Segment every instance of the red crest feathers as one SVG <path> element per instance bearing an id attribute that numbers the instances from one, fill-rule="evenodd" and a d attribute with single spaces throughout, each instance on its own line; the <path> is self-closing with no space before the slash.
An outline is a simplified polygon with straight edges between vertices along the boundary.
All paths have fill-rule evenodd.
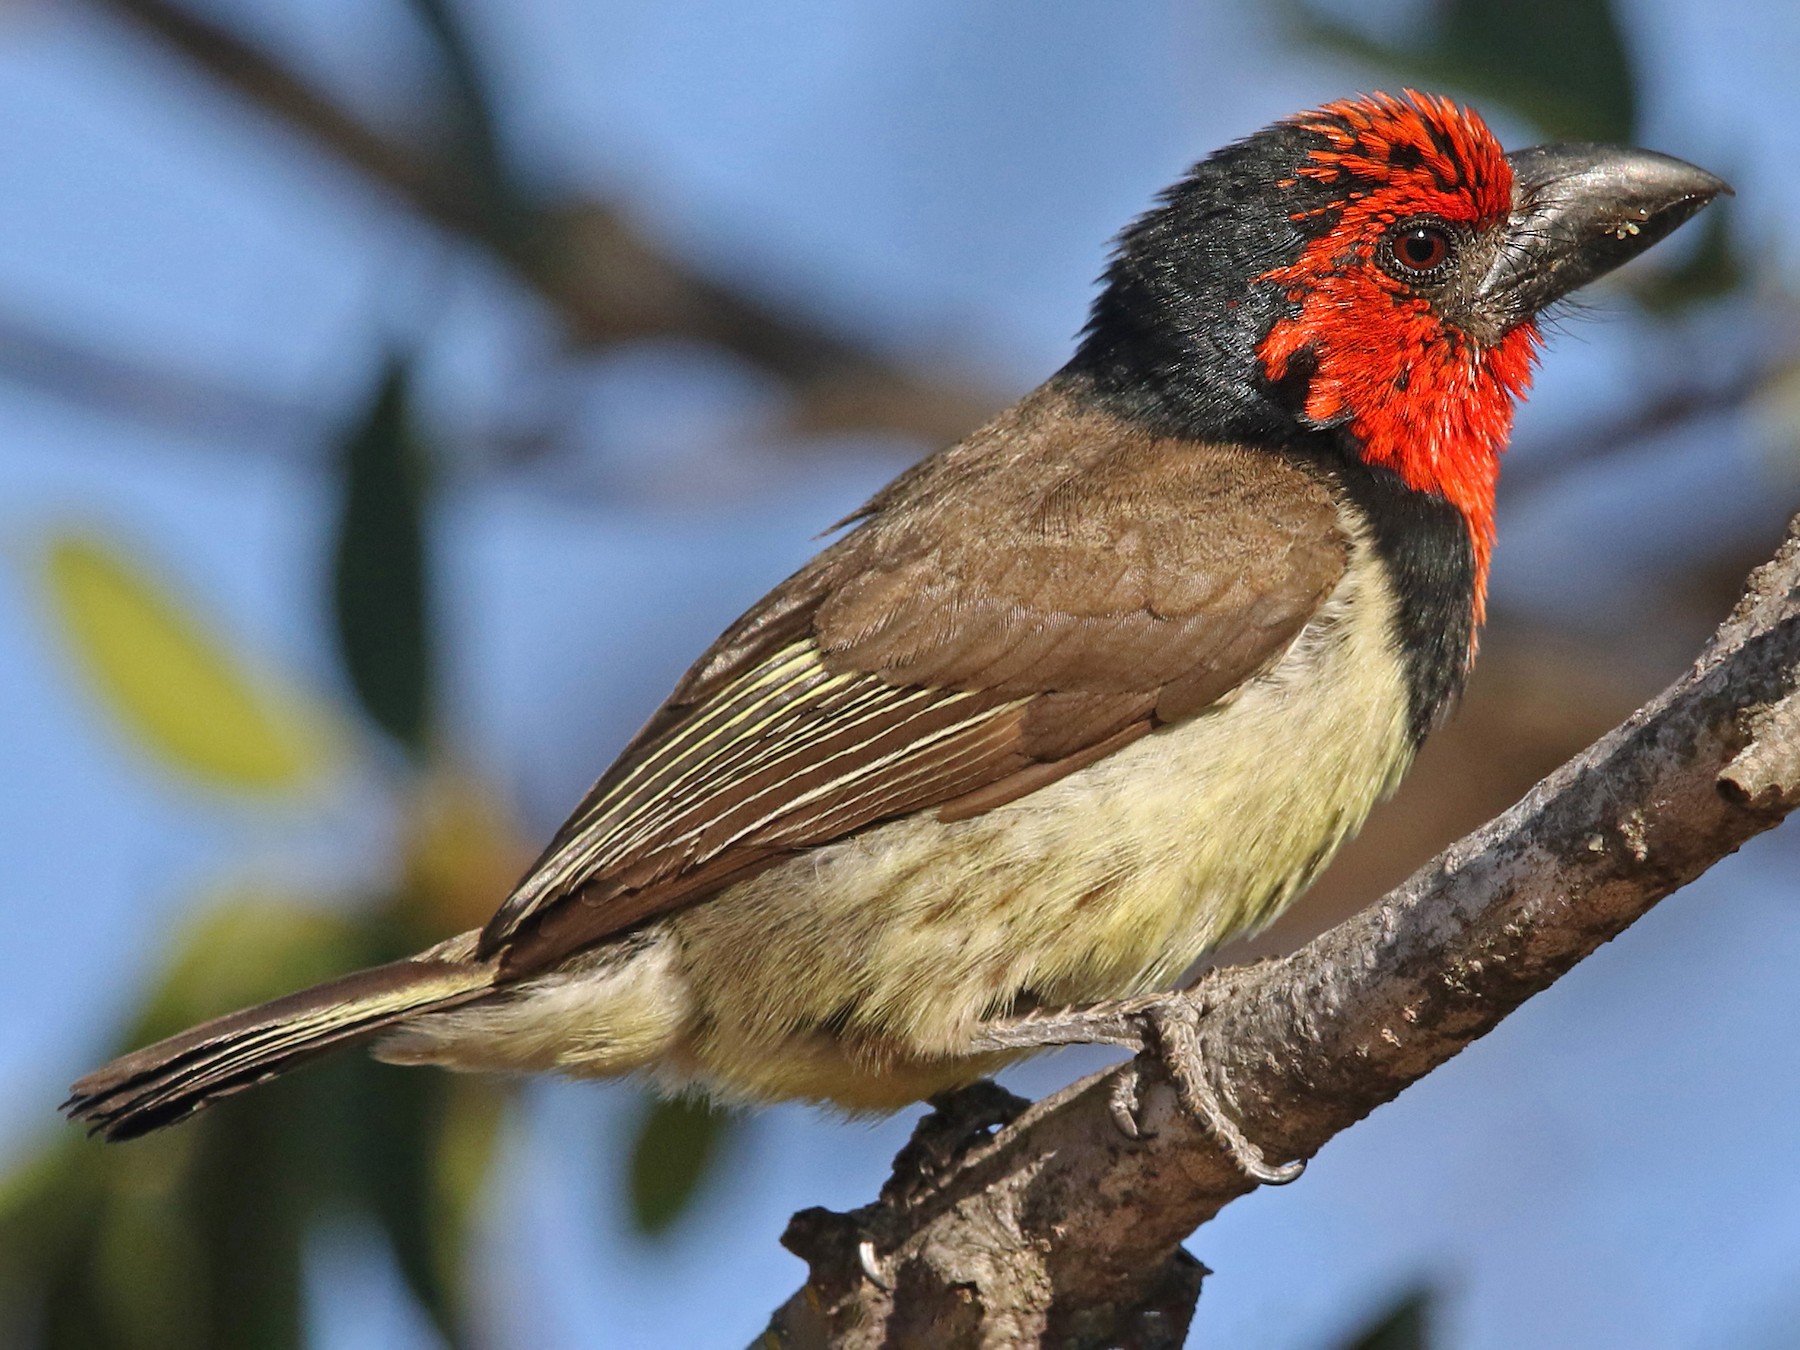
<path id="1" fill-rule="evenodd" d="M 1296 220 L 1332 211 L 1336 221 L 1292 263 L 1265 274 L 1299 310 L 1277 322 L 1258 350 L 1263 369 L 1273 381 L 1284 378 L 1303 351 L 1312 363 L 1305 414 L 1317 426 L 1347 425 L 1365 460 L 1396 472 L 1409 486 L 1441 496 L 1460 508 L 1468 522 L 1477 562 L 1476 619 L 1481 620 L 1493 534 L 1498 458 L 1510 434 L 1514 404 L 1528 390 L 1538 337 L 1535 324 L 1521 324 L 1489 347 L 1441 320 L 1429 302 L 1376 264 L 1376 250 L 1389 228 L 1410 217 L 1431 215 L 1476 231 L 1504 219 L 1511 206 L 1512 172 L 1501 146 L 1477 114 L 1441 98 L 1407 90 L 1403 99 L 1383 94 L 1335 103 L 1292 123 L 1325 139 L 1296 173 L 1336 190 L 1337 201 L 1316 211 L 1296 212 Z"/>
<path id="2" fill-rule="evenodd" d="M 1407 197 L 1416 213 L 1428 212 L 1471 224 L 1487 224 L 1504 216 L 1511 207 L 1512 170 L 1501 146 L 1479 115 L 1444 98 L 1407 89 L 1402 98 L 1383 93 L 1335 102 L 1293 119 L 1292 125 L 1325 137 L 1329 145 L 1311 151 L 1309 162 L 1298 170 L 1300 176 L 1343 189 L 1355 198 L 1380 188 Z"/>

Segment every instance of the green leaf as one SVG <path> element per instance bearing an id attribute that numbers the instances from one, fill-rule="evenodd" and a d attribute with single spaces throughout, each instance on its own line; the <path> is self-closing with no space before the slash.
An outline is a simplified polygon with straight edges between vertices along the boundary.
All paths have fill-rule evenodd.
<path id="1" fill-rule="evenodd" d="M 190 610 L 135 563 L 93 536 L 68 532 L 51 537 L 45 549 L 42 574 L 51 609 L 85 677 L 106 706 L 139 743 L 175 768 L 222 787 L 262 792 L 295 790 L 316 776 L 327 759 L 332 738 L 326 717 L 268 680 L 255 680 Z"/>
<path id="2" fill-rule="evenodd" d="M 1430 1289 L 1418 1289 L 1406 1293 L 1362 1330 L 1344 1342 L 1341 1350 L 1428 1350 L 1432 1340 L 1431 1333 L 1432 1314 L 1435 1296 Z"/>
<path id="3" fill-rule="evenodd" d="M 697 1098 L 647 1099 L 634 1136 L 630 1160 L 630 1188 L 631 1218 L 639 1233 L 657 1237 L 667 1232 L 692 1201 L 722 1153 L 725 1142 L 736 1124 L 735 1117 Z"/>
<path id="4" fill-rule="evenodd" d="M 346 1161 L 347 1198 L 371 1214 L 387 1238 L 402 1277 L 450 1346 L 462 1343 L 468 1310 L 462 1289 L 468 1250 L 478 1212 L 476 1201 L 494 1156 L 503 1097 L 492 1085 L 435 1072 L 386 1065 L 355 1058 L 341 1066 L 347 1078 L 342 1098 L 349 1104 Z"/>
<path id="5" fill-rule="evenodd" d="M 452 0 L 411 0 L 411 5 L 437 49 L 445 84 L 443 104 L 436 121 L 469 199 L 467 204 L 493 237 L 517 247 L 527 242 L 529 206 L 504 155 L 486 79 L 476 52 Z"/>
<path id="6" fill-rule="evenodd" d="M 1610 0 L 1441 0 L 1415 34 L 1382 39 L 1322 15 L 1311 5 L 1294 3 L 1295 26 L 1302 39 L 1376 66 L 1399 81 L 1428 88 L 1455 86 L 1527 119 L 1552 138 L 1629 142 L 1638 116 L 1638 91 L 1622 31 Z"/>
<path id="7" fill-rule="evenodd" d="M 404 367 L 395 363 L 386 371 L 367 416 L 348 438 L 343 451 L 343 498 L 334 561 L 334 611 L 341 655 L 357 697 L 373 721 L 415 753 L 423 751 L 429 738 L 432 694 L 432 654 L 429 627 L 430 592 L 425 540 L 427 491 L 425 465 L 412 425 L 408 380 Z"/>

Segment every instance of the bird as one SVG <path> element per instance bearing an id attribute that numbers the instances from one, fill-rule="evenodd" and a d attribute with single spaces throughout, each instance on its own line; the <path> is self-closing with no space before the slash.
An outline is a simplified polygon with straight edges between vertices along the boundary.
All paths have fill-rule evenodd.
<path id="1" fill-rule="evenodd" d="M 75 1083 L 64 1110 L 109 1140 L 140 1136 L 333 1049 L 361 1042 L 395 1063 L 603 1078 L 642 1073 L 664 1088 L 748 1103 L 800 1098 L 856 1112 L 890 1111 L 973 1082 L 1030 1050 L 1075 1039 L 1149 1039 L 1130 1012 L 1222 944 L 1262 928 L 1294 900 L 1388 793 L 1456 702 L 1476 652 L 1493 547 L 1499 460 L 1538 358 L 1545 310 L 1662 239 L 1730 187 L 1698 167 L 1648 150 L 1582 143 L 1507 151 L 1474 109 L 1414 90 L 1344 98 L 1255 131 L 1195 165 L 1119 235 L 1071 359 L 1046 382 L 965 439 L 902 473 L 836 528 L 836 539 L 725 629 L 592 788 L 487 923 L 416 954 L 208 1022 L 118 1059 Z M 1194 1064 L 1170 1063 L 1186 1102 L 1232 1140 L 1231 1124 Z M 1277 1181 L 1291 1174 L 1244 1140 L 1233 1155 L 1250 1175 Z"/>

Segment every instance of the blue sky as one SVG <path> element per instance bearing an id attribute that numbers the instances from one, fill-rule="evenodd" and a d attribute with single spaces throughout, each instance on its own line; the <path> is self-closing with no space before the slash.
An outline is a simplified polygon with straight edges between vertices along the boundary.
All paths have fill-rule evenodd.
<path id="1" fill-rule="evenodd" d="M 321 892 L 364 880 L 391 829 L 375 769 L 300 813 L 260 813 L 170 784 L 99 716 L 51 637 L 30 559 L 46 527 L 80 521 L 137 548 L 261 662 L 325 686 L 337 683 L 319 584 L 331 504 L 320 468 L 333 429 L 355 415 L 386 343 L 420 351 L 425 407 L 457 471 L 436 524 L 453 713 L 463 747 L 545 832 L 717 628 L 808 553 L 810 537 L 924 448 L 877 436 L 797 457 L 772 446 L 780 395 L 734 362 L 679 348 L 553 363 L 556 337 L 540 307 L 491 268 L 81 6 L 10 6 L 0 18 L 0 342 L 15 323 L 246 397 L 260 414 L 223 428 L 174 415 L 148 423 L 65 400 L 0 365 L 0 763 L 0 899 L 10 935 L 0 974 L 0 1150 L 17 1157 L 155 969 L 160 931 L 231 878 L 250 874 Z M 539 0 L 467 6 L 492 58 L 506 141 L 537 182 L 613 196 L 691 256 L 894 349 L 936 355 L 1002 391 L 1023 391 L 1063 359 L 1111 234 L 1191 159 L 1277 116 L 1375 83 L 1368 71 L 1294 51 L 1263 7 L 1215 4 L 646 0 L 602 6 Z M 1799 940 L 1792 880 L 1800 844 L 1791 828 L 1756 844 L 1657 911 L 1472 1050 L 1326 1149 L 1300 1185 L 1237 1203 L 1190 1245 L 1213 1270 L 1197 1321 L 1209 1343 L 1319 1347 L 1415 1281 L 1444 1289 L 1448 1346 L 1780 1346 L 1800 1319 Z M 662 1247 L 620 1236 L 616 1147 L 629 1091 L 547 1085 L 529 1091 L 497 1190 L 487 1263 L 502 1345 L 743 1344 L 802 1274 L 774 1239 L 796 1207 L 858 1204 L 873 1194 L 906 1123 L 845 1124 L 799 1108 L 761 1113 L 740 1138 L 732 1175 Z M 1507 611 L 1578 626 L 1638 608 L 1720 537 L 1767 538 L 1800 497 L 1792 424 L 1771 416 L 1707 422 L 1628 464 L 1559 478 L 1554 492 L 1503 506 L 1495 601 Z M 1624 7 L 1646 90 L 1643 141 L 1725 172 L 1739 187 L 1738 225 L 1770 295 L 1793 288 L 1800 191 L 1800 11 L 1776 3 L 1646 1 Z M 1780 324 L 1775 303 L 1658 330 L 1621 299 L 1603 300 L 1554 344 L 1519 432 L 1520 456 L 1698 367 L 1726 369 Z M 422 40 L 385 6 L 212 4 L 395 127 L 413 116 Z M 422 1339 L 365 1238 L 350 1230 L 320 1248 L 313 1285 L 317 1345 L 332 1350 Z M 476 469 L 481 445 L 548 423 L 567 447 L 552 466 L 504 477 Z M 1034 1091 L 1066 1081 L 1082 1061 L 1069 1055 L 1020 1072 Z M 1382 21 L 1405 26 L 1417 7 L 1393 3 Z M 1529 133 L 1495 117 L 1510 145 Z"/>

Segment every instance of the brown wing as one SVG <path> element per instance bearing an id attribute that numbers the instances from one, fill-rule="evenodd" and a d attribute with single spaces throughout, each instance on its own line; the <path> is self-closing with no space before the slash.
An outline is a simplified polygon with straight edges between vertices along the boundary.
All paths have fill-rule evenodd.
<path id="1" fill-rule="evenodd" d="M 727 630 L 587 797 L 482 935 L 484 954 L 504 947 L 507 970 L 523 973 L 719 888 L 725 881 L 885 819 L 933 807 L 950 819 L 975 814 L 1042 786 L 1155 728 L 1205 708 L 1283 653 L 1343 575 L 1349 550 L 1326 487 L 1303 470 L 1268 453 L 1148 437 L 1045 390 L 970 440 L 909 472 L 869 504 L 859 525 Z"/>

